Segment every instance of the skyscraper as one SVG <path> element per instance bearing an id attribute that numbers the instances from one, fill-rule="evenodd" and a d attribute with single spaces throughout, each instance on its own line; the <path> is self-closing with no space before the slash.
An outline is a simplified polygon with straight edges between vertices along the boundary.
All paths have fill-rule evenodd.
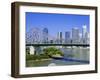
<path id="1" fill-rule="evenodd" d="M 88 26 L 84 25 L 82 27 L 82 41 L 83 43 L 87 43 L 88 36 L 87 27 Z"/>
<path id="2" fill-rule="evenodd" d="M 48 30 L 49 29 L 45 28 L 43 30 L 43 43 L 48 43 Z"/>
<path id="3" fill-rule="evenodd" d="M 79 33 L 79 43 L 82 44 L 82 33 Z"/>
<path id="4" fill-rule="evenodd" d="M 60 40 L 59 36 L 59 32 L 58 31 L 57 36 L 56 43 L 59 44 Z"/>
<path id="5" fill-rule="evenodd" d="M 79 43 L 79 29 L 77 28 L 72 28 L 72 43 Z"/>
<path id="6" fill-rule="evenodd" d="M 88 32 L 88 36 L 86 37 L 88 37 L 87 42 L 87 44 L 90 44 L 90 34 Z"/>
<path id="7" fill-rule="evenodd" d="M 89 44 L 89 34 L 90 33 L 86 32 L 85 37 L 85 44 Z"/>
<path id="8" fill-rule="evenodd" d="M 66 32 L 65 33 L 65 43 L 70 43 L 70 32 L 68 31 Z"/>
<path id="9" fill-rule="evenodd" d="M 56 42 L 59 44 L 60 43 L 62 43 L 62 32 L 58 32 L 57 34 L 57 38 Z"/>
<path id="10" fill-rule="evenodd" d="M 62 43 L 62 32 L 60 32 L 59 36 L 60 34 L 60 43 Z"/>

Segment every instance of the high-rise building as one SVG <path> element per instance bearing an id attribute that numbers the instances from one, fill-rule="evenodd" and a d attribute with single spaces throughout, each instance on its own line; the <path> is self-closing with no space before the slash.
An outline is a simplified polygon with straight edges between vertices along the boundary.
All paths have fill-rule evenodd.
<path id="1" fill-rule="evenodd" d="M 65 43 L 70 43 L 70 32 L 68 31 L 66 32 L 65 33 Z"/>
<path id="2" fill-rule="evenodd" d="M 57 38 L 56 42 L 59 44 L 60 43 L 62 43 L 62 32 L 58 32 L 57 34 Z"/>
<path id="3" fill-rule="evenodd" d="M 72 28 L 72 43 L 79 43 L 79 29 L 77 28 Z"/>
<path id="4" fill-rule="evenodd" d="M 57 36 L 56 42 L 58 45 L 60 40 L 59 36 L 59 33 L 58 31 Z"/>
<path id="5" fill-rule="evenodd" d="M 87 44 L 88 40 L 87 42 L 88 39 L 88 36 L 87 27 L 88 26 L 84 25 L 82 27 L 82 42 L 86 44 Z"/>
<path id="6" fill-rule="evenodd" d="M 62 32 L 60 32 L 59 36 L 60 34 L 60 43 L 62 43 Z"/>
<path id="7" fill-rule="evenodd" d="M 90 34 L 88 32 L 88 36 L 86 37 L 88 37 L 87 42 L 87 44 L 90 44 Z"/>
<path id="8" fill-rule="evenodd" d="M 79 33 L 79 43 L 82 44 L 82 33 Z"/>
<path id="9" fill-rule="evenodd" d="M 86 32 L 85 37 L 84 41 L 85 39 L 85 44 L 89 44 L 89 33 L 87 32 Z"/>
<path id="10" fill-rule="evenodd" d="M 49 29 L 45 28 L 43 30 L 43 43 L 48 43 L 48 30 Z"/>

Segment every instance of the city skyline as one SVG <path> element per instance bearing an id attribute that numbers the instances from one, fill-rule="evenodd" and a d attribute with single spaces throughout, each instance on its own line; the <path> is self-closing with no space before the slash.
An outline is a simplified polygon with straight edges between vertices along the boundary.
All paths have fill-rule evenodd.
<path id="1" fill-rule="evenodd" d="M 36 28 L 30 29 L 32 30 L 28 33 L 27 33 L 26 37 L 26 41 L 30 42 L 30 39 L 32 43 L 89 43 L 89 37 L 90 37 L 88 32 L 87 31 L 87 27 L 85 24 L 82 28 L 82 33 L 80 33 L 79 29 L 77 28 L 72 28 L 72 29 L 71 33 L 70 31 L 63 32 L 59 32 L 54 35 L 56 36 L 51 36 L 53 35 L 49 34 L 49 30 L 46 28 L 45 28 L 42 30 Z M 79 35 L 81 34 L 81 36 Z"/>
<path id="2" fill-rule="evenodd" d="M 90 27 L 89 22 L 90 22 L 89 19 L 89 15 L 83 15 L 69 14 L 58 14 L 44 13 L 40 13 L 26 12 L 26 32 L 27 32 L 31 29 L 36 27 L 37 28 L 38 28 L 42 30 L 45 28 L 47 28 L 48 29 L 50 34 L 53 36 L 56 36 L 54 35 L 58 32 L 62 32 L 71 31 L 73 27 L 77 27 L 82 34 L 82 26 L 85 25 L 87 26 L 87 30 L 89 33 L 89 25 Z"/>

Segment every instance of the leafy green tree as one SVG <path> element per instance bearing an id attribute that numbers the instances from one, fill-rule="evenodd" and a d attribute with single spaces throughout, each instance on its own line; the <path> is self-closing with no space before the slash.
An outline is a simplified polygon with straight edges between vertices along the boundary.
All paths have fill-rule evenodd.
<path id="1" fill-rule="evenodd" d="M 59 49 L 58 49 L 55 47 L 48 47 L 50 48 L 46 48 L 43 50 L 44 54 L 47 54 L 49 56 L 55 55 L 59 55 L 63 56 L 63 52 Z"/>

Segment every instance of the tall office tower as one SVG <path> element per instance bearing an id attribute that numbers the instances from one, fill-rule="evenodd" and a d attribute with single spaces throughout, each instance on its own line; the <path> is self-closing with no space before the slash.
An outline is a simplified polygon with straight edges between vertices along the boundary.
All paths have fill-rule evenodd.
<path id="1" fill-rule="evenodd" d="M 82 40 L 82 33 L 79 33 L 79 43 L 82 44 L 83 43 Z"/>
<path id="2" fill-rule="evenodd" d="M 66 32 L 65 33 L 65 43 L 70 43 L 70 32 L 68 31 Z"/>
<path id="3" fill-rule="evenodd" d="M 57 34 L 57 38 L 56 42 L 59 44 L 60 42 L 61 44 L 63 40 L 62 39 L 62 32 L 58 32 Z"/>
<path id="4" fill-rule="evenodd" d="M 82 27 L 82 41 L 83 43 L 87 43 L 87 35 L 88 37 L 87 27 L 88 26 L 84 25 Z"/>
<path id="5" fill-rule="evenodd" d="M 59 34 L 60 34 L 58 31 L 57 36 L 56 43 L 59 44 L 60 40 Z"/>
<path id="6" fill-rule="evenodd" d="M 48 30 L 49 29 L 45 28 L 43 30 L 43 43 L 48 43 Z"/>
<path id="7" fill-rule="evenodd" d="M 60 37 L 60 43 L 62 43 L 62 33 L 61 31 L 59 35 Z"/>
<path id="8" fill-rule="evenodd" d="M 89 34 L 90 33 L 86 32 L 85 37 L 85 44 L 89 44 Z"/>
<path id="9" fill-rule="evenodd" d="M 79 43 L 79 29 L 77 28 L 72 28 L 72 43 Z"/>

